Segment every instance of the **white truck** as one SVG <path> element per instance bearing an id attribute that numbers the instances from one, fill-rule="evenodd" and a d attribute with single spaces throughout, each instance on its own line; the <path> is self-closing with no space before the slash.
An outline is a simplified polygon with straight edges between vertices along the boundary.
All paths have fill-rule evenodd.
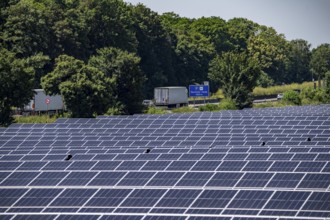
<path id="1" fill-rule="evenodd" d="M 41 112 L 46 111 L 55 111 L 64 110 L 65 108 L 63 101 L 61 96 L 59 95 L 50 96 L 46 95 L 43 89 L 34 89 L 35 94 L 33 98 L 29 103 L 28 105 L 24 106 L 24 111 L 37 111 Z"/>
<path id="2" fill-rule="evenodd" d="M 187 106 L 188 104 L 188 91 L 186 87 L 156 87 L 154 90 L 154 99 L 155 103 L 153 103 L 157 106 L 161 106 L 174 107 Z"/>

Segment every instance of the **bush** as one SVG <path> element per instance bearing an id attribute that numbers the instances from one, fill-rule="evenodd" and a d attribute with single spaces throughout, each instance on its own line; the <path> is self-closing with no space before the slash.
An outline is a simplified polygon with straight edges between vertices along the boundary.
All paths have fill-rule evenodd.
<path id="1" fill-rule="evenodd" d="M 219 111 L 220 109 L 219 105 L 215 104 L 207 104 L 199 107 L 199 111 L 203 112 L 204 111 Z"/>
<path id="2" fill-rule="evenodd" d="M 324 89 L 317 89 L 309 88 L 303 90 L 300 95 L 303 104 L 316 104 L 329 103 L 329 96 L 327 95 L 326 88 Z"/>
<path id="3" fill-rule="evenodd" d="M 238 109 L 236 104 L 233 100 L 229 99 L 223 99 L 219 104 L 219 109 L 222 110 L 234 110 Z"/>
<path id="4" fill-rule="evenodd" d="M 288 91 L 284 93 L 282 101 L 288 103 L 288 104 L 301 105 L 301 99 L 298 93 L 294 91 Z"/>
<path id="5" fill-rule="evenodd" d="M 286 104 L 282 102 L 278 102 L 276 100 L 275 102 L 271 102 L 255 103 L 253 104 L 253 108 L 272 108 L 277 107 L 275 108 L 281 107 L 285 107 L 286 105 Z"/>
<path id="6" fill-rule="evenodd" d="M 164 114 L 168 113 L 165 109 L 153 107 L 149 107 L 145 112 L 147 114 Z"/>
<path id="7" fill-rule="evenodd" d="M 48 114 L 38 115 L 33 115 L 27 116 L 15 115 L 14 117 L 15 121 L 13 122 L 18 123 L 51 123 L 55 122 L 58 118 L 67 118 L 68 116 L 68 114 L 66 113 L 60 113 L 62 114 L 46 115 Z"/>
<path id="8" fill-rule="evenodd" d="M 176 108 L 172 109 L 172 112 L 175 113 L 183 113 L 196 112 L 197 110 L 193 108 L 186 106 L 184 107 Z"/>
<path id="9" fill-rule="evenodd" d="M 280 93 L 283 93 L 287 91 L 294 90 L 302 90 L 308 88 L 313 88 L 314 84 L 313 82 L 305 82 L 301 84 L 294 83 L 285 85 L 283 85 L 271 86 L 266 88 L 260 87 L 258 87 L 254 88 L 253 92 L 253 96 L 257 96 L 272 95 L 276 95 Z"/>

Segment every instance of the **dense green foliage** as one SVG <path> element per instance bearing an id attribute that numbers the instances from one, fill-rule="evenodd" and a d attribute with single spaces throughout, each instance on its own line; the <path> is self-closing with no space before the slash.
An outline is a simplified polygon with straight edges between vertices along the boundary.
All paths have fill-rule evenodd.
<path id="1" fill-rule="evenodd" d="M 298 93 L 294 91 L 288 91 L 283 94 L 283 99 L 281 100 L 290 104 L 299 105 L 301 105 L 301 99 Z"/>
<path id="2" fill-rule="evenodd" d="M 312 55 L 310 65 L 311 70 L 314 76 L 319 82 L 320 85 L 320 80 L 326 75 L 324 74 L 330 70 L 330 44 L 323 44 L 318 47 L 314 49 L 313 48 Z"/>
<path id="3" fill-rule="evenodd" d="M 107 93 L 107 94 L 112 96 L 113 104 L 108 99 L 106 103 L 112 104 L 111 111 L 117 113 L 130 114 L 137 113 L 142 111 L 143 85 L 145 78 L 139 66 L 140 58 L 135 55 L 136 54 L 126 52 L 119 49 L 113 48 L 103 48 L 98 50 L 96 55 L 91 57 L 89 61 L 89 65 L 95 67 L 104 74 L 108 80 L 111 80 L 107 84 L 112 87 L 112 91 Z M 104 99 L 101 96 L 100 99 Z"/>
<path id="4" fill-rule="evenodd" d="M 39 54 L 27 58 L 21 59 L 17 59 L 14 53 L 9 51 L 5 49 L 1 49 L 0 52 L 0 119 L 0 125 L 7 125 L 12 122 L 11 111 L 11 107 L 22 107 L 24 103 L 28 103 L 33 96 L 34 76 L 37 70 L 43 67 L 46 62 L 47 62 L 48 58 Z"/>
<path id="5" fill-rule="evenodd" d="M 233 100 L 236 104 L 238 108 L 250 107 L 252 104 L 252 92 L 255 86 L 256 86 L 256 82 L 260 74 L 260 67 L 257 62 L 253 57 L 249 57 L 246 53 L 238 53 L 226 52 L 228 53 L 223 53 L 221 57 L 217 57 L 211 61 L 210 66 L 210 71 L 209 75 L 210 79 L 214 81 L 219 83 L 226 98 Z"/>
<path id="6" fill-rule="evenodd" d="M 267 86 L 309 81 L 313 78 L 321 80 L 330 69 L 330 44 L 324 44 L 312 50 L 308 42 L 301 39 L 287 41 L 283 35 L 276 32 L 273 28 L 264 26 L 243 18 L 234 18 L 227 21 L 219 17 L 204 17 L 196 19 L 181 17 L 171 12 L 160 15 L 141 4 L 132 5 L 120 0 L 6 0 L 0 2 L 0 45 L 7 55 L 2 57 L 1 71 L 7 73 L 0 80 L 18 80 L 25 79 L 26 85 L 7 83 L 0 95 L 3 108 L 9 108 L 27 103 L 32 93 L 31 89 L 43 87 L 50 93 L 62 95 L 68 108 L 74 117 L 87 117 L 97 114 L 132 114 L 142 111 L 141 100 L 152 98 L 154 86 L 187 86 L 209 80 L 212 93 L 222 88 L 226 97 L 232 99 L 239 108 L 251 105 L 251 92 L 255 86 Z M 18 91 L 14 94 L 25 94 L 23 99 L 15 98 L 15 102 L 8 102 L 6 91 Z M 29 70 L 24 63 L 33 57 L 39 57 L 39 65 L 35 62 Z M 7 119 L 9 113 L 0 115 Z M 45 61 L 44 56 L 50 59 Z"/>
<path id="7" fill-rule="evenodd" d="M 111 78 L 107 77 L 101 70 L 89 65 L 85 65 L 83 61 L 78 60 L 72 57 L 66 55 L 62 55 L 56 59 L 56 63 L 54 71 L 48 74 L 42 78 L 42 85 L 47 94 L 61 94 L 67 107 L 72 113 L 72 117 L 91 117 L 95 114 L 102 114 L 111 106 L 109 106 L 112 102 L 112 87 Z"/>

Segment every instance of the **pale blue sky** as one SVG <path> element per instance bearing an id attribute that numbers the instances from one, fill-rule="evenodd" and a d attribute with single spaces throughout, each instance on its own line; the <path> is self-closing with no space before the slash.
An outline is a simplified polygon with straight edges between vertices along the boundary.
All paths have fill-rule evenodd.
<path id="1" fill-rule="evenodd" d="M 323 43 L 330 43 L 330 0 L 123 0 L 134 5 L 140 2 L 152 10 L 161 14 L 165 12 L 173 12 L 183 17 L 194 18 L 215 16 L 220 17 L 226 20 L 236 17 L 243 17 L 263 25 L 273 27 L 277 32 L 285 35 L 287 40 L 298 39 L 303 39 L 308 41 L 314 48 Z"/>

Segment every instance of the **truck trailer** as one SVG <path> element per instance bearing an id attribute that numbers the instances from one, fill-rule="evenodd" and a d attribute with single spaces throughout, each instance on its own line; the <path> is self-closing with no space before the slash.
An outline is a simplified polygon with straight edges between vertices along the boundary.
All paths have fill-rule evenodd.
<path id="1" fill-rule="evenodd" d="M 29 103 L 28 105 L 24 106 L 24 111 L 35 111 L 39 112 L 52 111 L 59 111 L 64 110 L 65 107 L 61 96 L 59 95 L 51 95 L 53 96 L 46 95 L 43 89 L 34 89 L 35 94 L 33 98 Z"/>
<path id="2" fill-rule="evenodd" d="M 175 107 L 187 106 L 188 104 L 188 91 L 186 87 L 156 87 L 154 90 L 154 98 L 155 104 L 156 106 L 160 106 Z"/>

